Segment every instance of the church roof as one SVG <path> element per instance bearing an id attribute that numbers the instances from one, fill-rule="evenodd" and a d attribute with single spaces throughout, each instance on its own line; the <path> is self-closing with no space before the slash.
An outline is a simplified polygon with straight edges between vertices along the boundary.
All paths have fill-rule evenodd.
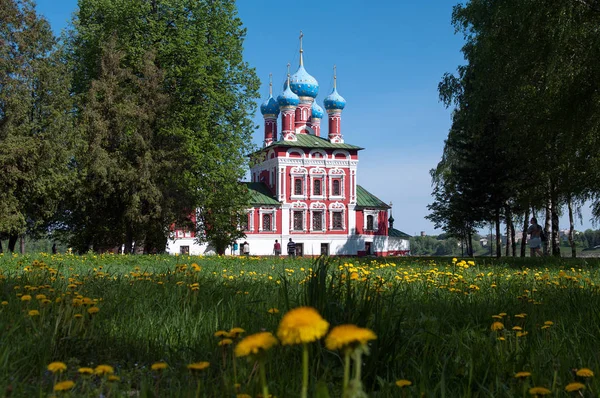
<path id="1" fill-rule="evenodd" d="M 388 234 L 389 237 L 395 237 L 405 239 L 409 239 L 411 236 L 401 231 L 394 228 L 390 228 L 392 229 L 389 229 Z"/>
<path id="2" fill-rule="evenodd" d="M 388 209 L 391 207 L 359 185 L 357 185 L 357 208 L 375 208 Z"/>
<path id="3" fill-rule="evenodd" d="M 337 149 L 362 150 L 364 148 L 349 144 L 341 143 L 332 143 L 327 139 L 313 135 L 305 134 L 296 134 L 296 141 L 289 141 L 283 140 L 277 141 L 271 144 L 268 148 L 277 146 L 290 147 L 310 148 Z"/>
<path id="4" fill-rule="evenodd" d="M 270 190 L 266 184 L 261 182 L 245 182 L 245 184 L 249 190 L 250 198 L 249 204 L 254 205 L 280 205 L 280 203 L 275 199 Z"/>

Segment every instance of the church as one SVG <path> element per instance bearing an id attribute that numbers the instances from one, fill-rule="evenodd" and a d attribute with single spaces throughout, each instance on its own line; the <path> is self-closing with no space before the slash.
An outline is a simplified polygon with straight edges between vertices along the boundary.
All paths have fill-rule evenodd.
<path id="1" fill-rule="evenodd" d="M 301 38 L 298 70 L 290 77 L 289 68 L 283 91 L 277 98 L 273 97 L 272 80 L 269 85 L 269 96 L 260 108 L 264 121 L 264 134 L 263 147 L 253 155 L 253 164 L 250 170 L 251 181 L 246 183 L 251 199 L 247 212 L 247 219 L 241 226 L 247 237 L 236 242 L 240 248 L 245 240 L 250 246 L 250 255 L 273 255 L 276 239 L 281 245 L 283 255 L 287 254 L 286 245 L 290 238 L 296 243 L 296 255 L 301 256 L 335 255 L 340 256 L 393 256 L 410 254 L 409 236 L 393 227 L 394 220 L 391 214 L 391 206 L 385 203 L 357 183 L 358 155 L 363 148 L 345 142 L 342 132 L 342 112 L 346 105 L 345 99 L 338 93 L 335 67 L 333 89 L 323 100 L 323 109 L 316 101 L 319 90 L 318 81 L 305 70 Z M 168 252 L 173 253 L 198 255 L 215 253 L 209 245 L 197 243 L 193 232 L 176 229 L 168 243 Z M 321 134 L 321 121 L 327 113 L 327 135 Z M 281 119 L 281 131 L 277 130 L 279 115 Z M 227 254 L 241 254 L 239 250 L 235 253 L 230 249 Z"/>

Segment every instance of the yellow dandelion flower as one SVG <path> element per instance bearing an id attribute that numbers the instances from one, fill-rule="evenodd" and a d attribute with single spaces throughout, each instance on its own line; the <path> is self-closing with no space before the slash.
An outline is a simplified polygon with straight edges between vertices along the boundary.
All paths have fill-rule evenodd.
<path id="1" fill-rule="evenodd" d="M 587 368 L 580 368 L 576 373 L 577 376 L 582 377 L 592 377 L 594 376 L 594 372 L 591 370 Z"/>
<path id="2" fill-rule="evenodd" d="M 511 329 L 514 331 L 522 331 L 522 327 L 518 326 L 515 326 Z"/>
<path id="3" fill-rule="evenodd" d="M 288 312 L 283 316 L 278 329 L 277 334 L 283 345 L 289 345 L 314 342 L 322 337 L 326 334 L 329 327 L 329 323 L 323 319 L 317 311 L 311 307 L 298 307 Z"/>
<path id="4" fill-rule="evenodd" d="M 505 338 L 503 337 L 498 337 L 497 340 L 500 341 L 505 341 Z"/>
<path id="5" fill-rule="evenodd" d="M 531 373 L 526 371 L 523 371 L 516 373 L 514 377 L 519 379 L 523 379 L 531 376 Z"/>
<path id="6" fill-rule="evenodd" d="M 569 383 L 565 388 L 565 391 L 570 392 L 574 392 L 579 391 L 585 389 L 585 385 L 581 383 L 577 382 L 571 382 L 573 383 Z"/>
<path id="7" fill-rule="evenodd" d="M 270 309 L 266 311 L 271 314 L 276 314 L 280 312 L 277 308 L 270 308 Z"/>
<path id="8" fill-rule="evenodd" d="M 105 375 L 112 374 L 114 373 L 114 369 L 112 366 L 108 365 L 98 365 L 95 369 L 94 371 L 96 375 Z"/>
<path id="9" fill-rule="evenodd" d="M 248 394 L 242 393 L 241 394 L 237 394 L 236 397 L 237 398 L 252 398 L 252 396 Z"/>
<path id="10" fill-rule="evenodd" d="M 21 296 L 21 301 L 30 301 L 32 299 L 31 295 L 25 295 Z"/>
<path id="11" fill-rule="evenodd" d="M 498 315 L 502 316 L 503 317 L 507 315 L 507 313 L 503 312 L 498 314 Z"/>
<path id="12" fill-rule="evenodd" d="M 229 337 L 234 338 L 236 338 L 241 334 L 245 333 L 245 331 L 243 328 L 237 327 L 233 327 L 229 332 Z"/>
<path id="13" fill-rule="evenodd" d="M 37 310 L 31 310 L 27 313 L 32 317 L 41 315 L 39 314 L 41 313 Z"/>
<path id="14" fill-rule="evenodd" d="M 83 315 L 81 314 L 75 314 L 74 317 L 75 319 L 79 319 L 83 317 Z"/>
<path id="15" fill-rule="evenodd" d="M 528 333 L 527 331 L 518 331 L 516 334 L 517 337 L 523 337 L 529 334 Z"/>
<path id="16" fill-rule="evenodd" d="M 88 367 L 83 367 L 78 369 L 78 373 L 82 375 L 91 375 L 95 372 L 94 371 L 92 368 Z"/>
<path id="17" fill-rule="evenodd" d="M 368 341 L 377 339 L 376 335 L 372 330 L 355 326 L 356 325 L 341 325 L 334 327 L 325 339 L 325 345 L 330 350 L 338 350 L 360 344 L 366 344 Z"/>
<path id="18" fill-rule="evenodd" d="M 553 321 L 546 321 L 545 320 L 544 325 L 552 326 L 554 323 Z"/>
<path id="19" fill-rule="evenodd" d="M 219 337 L 224 338 L 229 337 L 228 331 L 220 330 L 214 333 L 215 338 L 216 337 Z"/>
<path id="20" fill-rule="evenodd" d="M 151 370 L 156 371 L 160 371 L 168 368 L 168 364 L 164 362 L 157 362 L 151 365 Z"/>
<path id="21" fill-rule="evenodd" d="M 87 312 L 92 315 L 97 313 L 101 310 L 97 307 L 95 306 L 91 306 L 93 307 L 88 308 Z"/>
<path id="22" fill-rule="evenodd" d="M 120 380 L 120 377 L 119 377 L 115 375 L 110 375 L 107 380 L 110 382 L 115 382 Z"/>
<path id="23" fill-rule="evenodd" d="M 259 333 L 253 334 L 246 337 L 239 342 L 235 348 L 235 356 L 240 357 L 251 355 L 255 355 L 267 350 L 278 344 L 277 340 L 272 333 L 268 332 L 261 332 Z"/>
<path id="24" fill-rule="evenodd" d="M 502 319 L 503 317 L 499 315 L 492 315 L 492 318 L 495 319 Z"/>
<path id="25" fill-rule="evenodd" d="M 2 301 L 1 303 L 3 306 L 8 305 L 8 301 Z"/>
<path id="26" fill-rule="evenodd" d="M 58 372 L 62 372 L 66 370 L 67 369 L 67 365 L 65 363 L 56 361 L 58 362 L 53 362 L 48 365 L 47 368 L 50 372 L 54 373 Z"/>
<path id="27" fill-rule="evenodd" d="M 413 385 L 412 384 L 412 382 L 408 380 L 404 379 L 400 379 L 402 380 L 398 380 L 394 383 L 399 387 L 402 388 Z"/>
<path id="28" fill-rule="evenodd" d="M 210 365 L 210 363 L 205 361 L 201 362 L 199 362 L 188 364 L 187 367 L 190 371 L 195 372 L 201 371 L 207 369 Z"/>
<path id="29" fill-rule="evenodd" d="M 493 324 L 492 322 L 491 329 L 493 331 L 499 331 L 504 329 L 504 325 L 500 322 L 494 322 Z"/>
<path id="30" fill-rule="evenodd" d="M 227 346 L 232 344 L 233 342 L 232 340 L 228 338 L 225 338 L 220 341 L 219 341 L 218 345 L 221 346 Z"/>
<path id="31" fill-rule="evenodd" d="M 75 384 L 74 382 L 70 380 L 66 380 L 58 383 L 54 386 L 53 390 L 58 392 L 59 391 L 67 391 L 73 388 Z"/>
<path id="32" fill-rule="evenodd" d="M 551 391 L 549 389 L 542 387 L 533 387 L 532 389 L 531 387 L 528 391 L 530 395 L 547 395 L 551 394 Z"/>

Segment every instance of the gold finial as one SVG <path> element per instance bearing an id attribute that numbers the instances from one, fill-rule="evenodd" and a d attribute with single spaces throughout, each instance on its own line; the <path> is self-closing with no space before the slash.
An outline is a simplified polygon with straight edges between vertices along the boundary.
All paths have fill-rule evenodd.
<path id="1" fill-rule="evenodd" d="M 336 65 L 333 66 L 334 76 L 334 80 L 333 87 L 335 91 L 336 88 L 336 79 L 337 81 L 336 72 Z"/>
<path id="2" fill-rule="evenodd" d="M 300 66 L 303 66 L 303 49 L 302 45 L 303 33 L 301 29 L 299 38 L 300 42 Z"/>
<path id="3" fill-rule="evenodd" d="M 269 76 L 269 95 L 272 96 L 272 73 L 270 73 Z"/>

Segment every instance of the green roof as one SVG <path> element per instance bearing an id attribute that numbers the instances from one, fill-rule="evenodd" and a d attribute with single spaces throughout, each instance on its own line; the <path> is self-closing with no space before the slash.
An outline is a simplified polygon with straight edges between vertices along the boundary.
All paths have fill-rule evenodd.
<path id="1" fill-rule="evenodd" d="M 250 205 L 280 205 L 280 203 L 276 200 L 268 187 L 265 183 L 259 182 L 246 182 L 245 184 L 249 190 L 250 198 Z"/>
<path id="2" fill-rule="evenodd" d="M 388 234 L 389 237 L 394 237 L 406 239 L 409 239 L 411 236 L 401 231 L 394 228 L 390 228 L 392 229 L 389 229 Z"/>
<path id="3" fill-rule="evenodd" d="M 312 148 L 335 149 L 360 150 L 365 149 L 357 146 L 344 143 L 332 143 L 327 139 L 307 134 L 296 134 L 297 141 L 287 141 L 283 140 L 277 141 L 271 144 L 268 148 L 277 146 L 290 147 Z"/>
<path id="4" fill-rule="evenodd" d="M 357 207 L 362 208 L 377 208 L 388 209 L 391 207 L 372 194 L 370 193 L 361 186 L 357 184 Z"/>

